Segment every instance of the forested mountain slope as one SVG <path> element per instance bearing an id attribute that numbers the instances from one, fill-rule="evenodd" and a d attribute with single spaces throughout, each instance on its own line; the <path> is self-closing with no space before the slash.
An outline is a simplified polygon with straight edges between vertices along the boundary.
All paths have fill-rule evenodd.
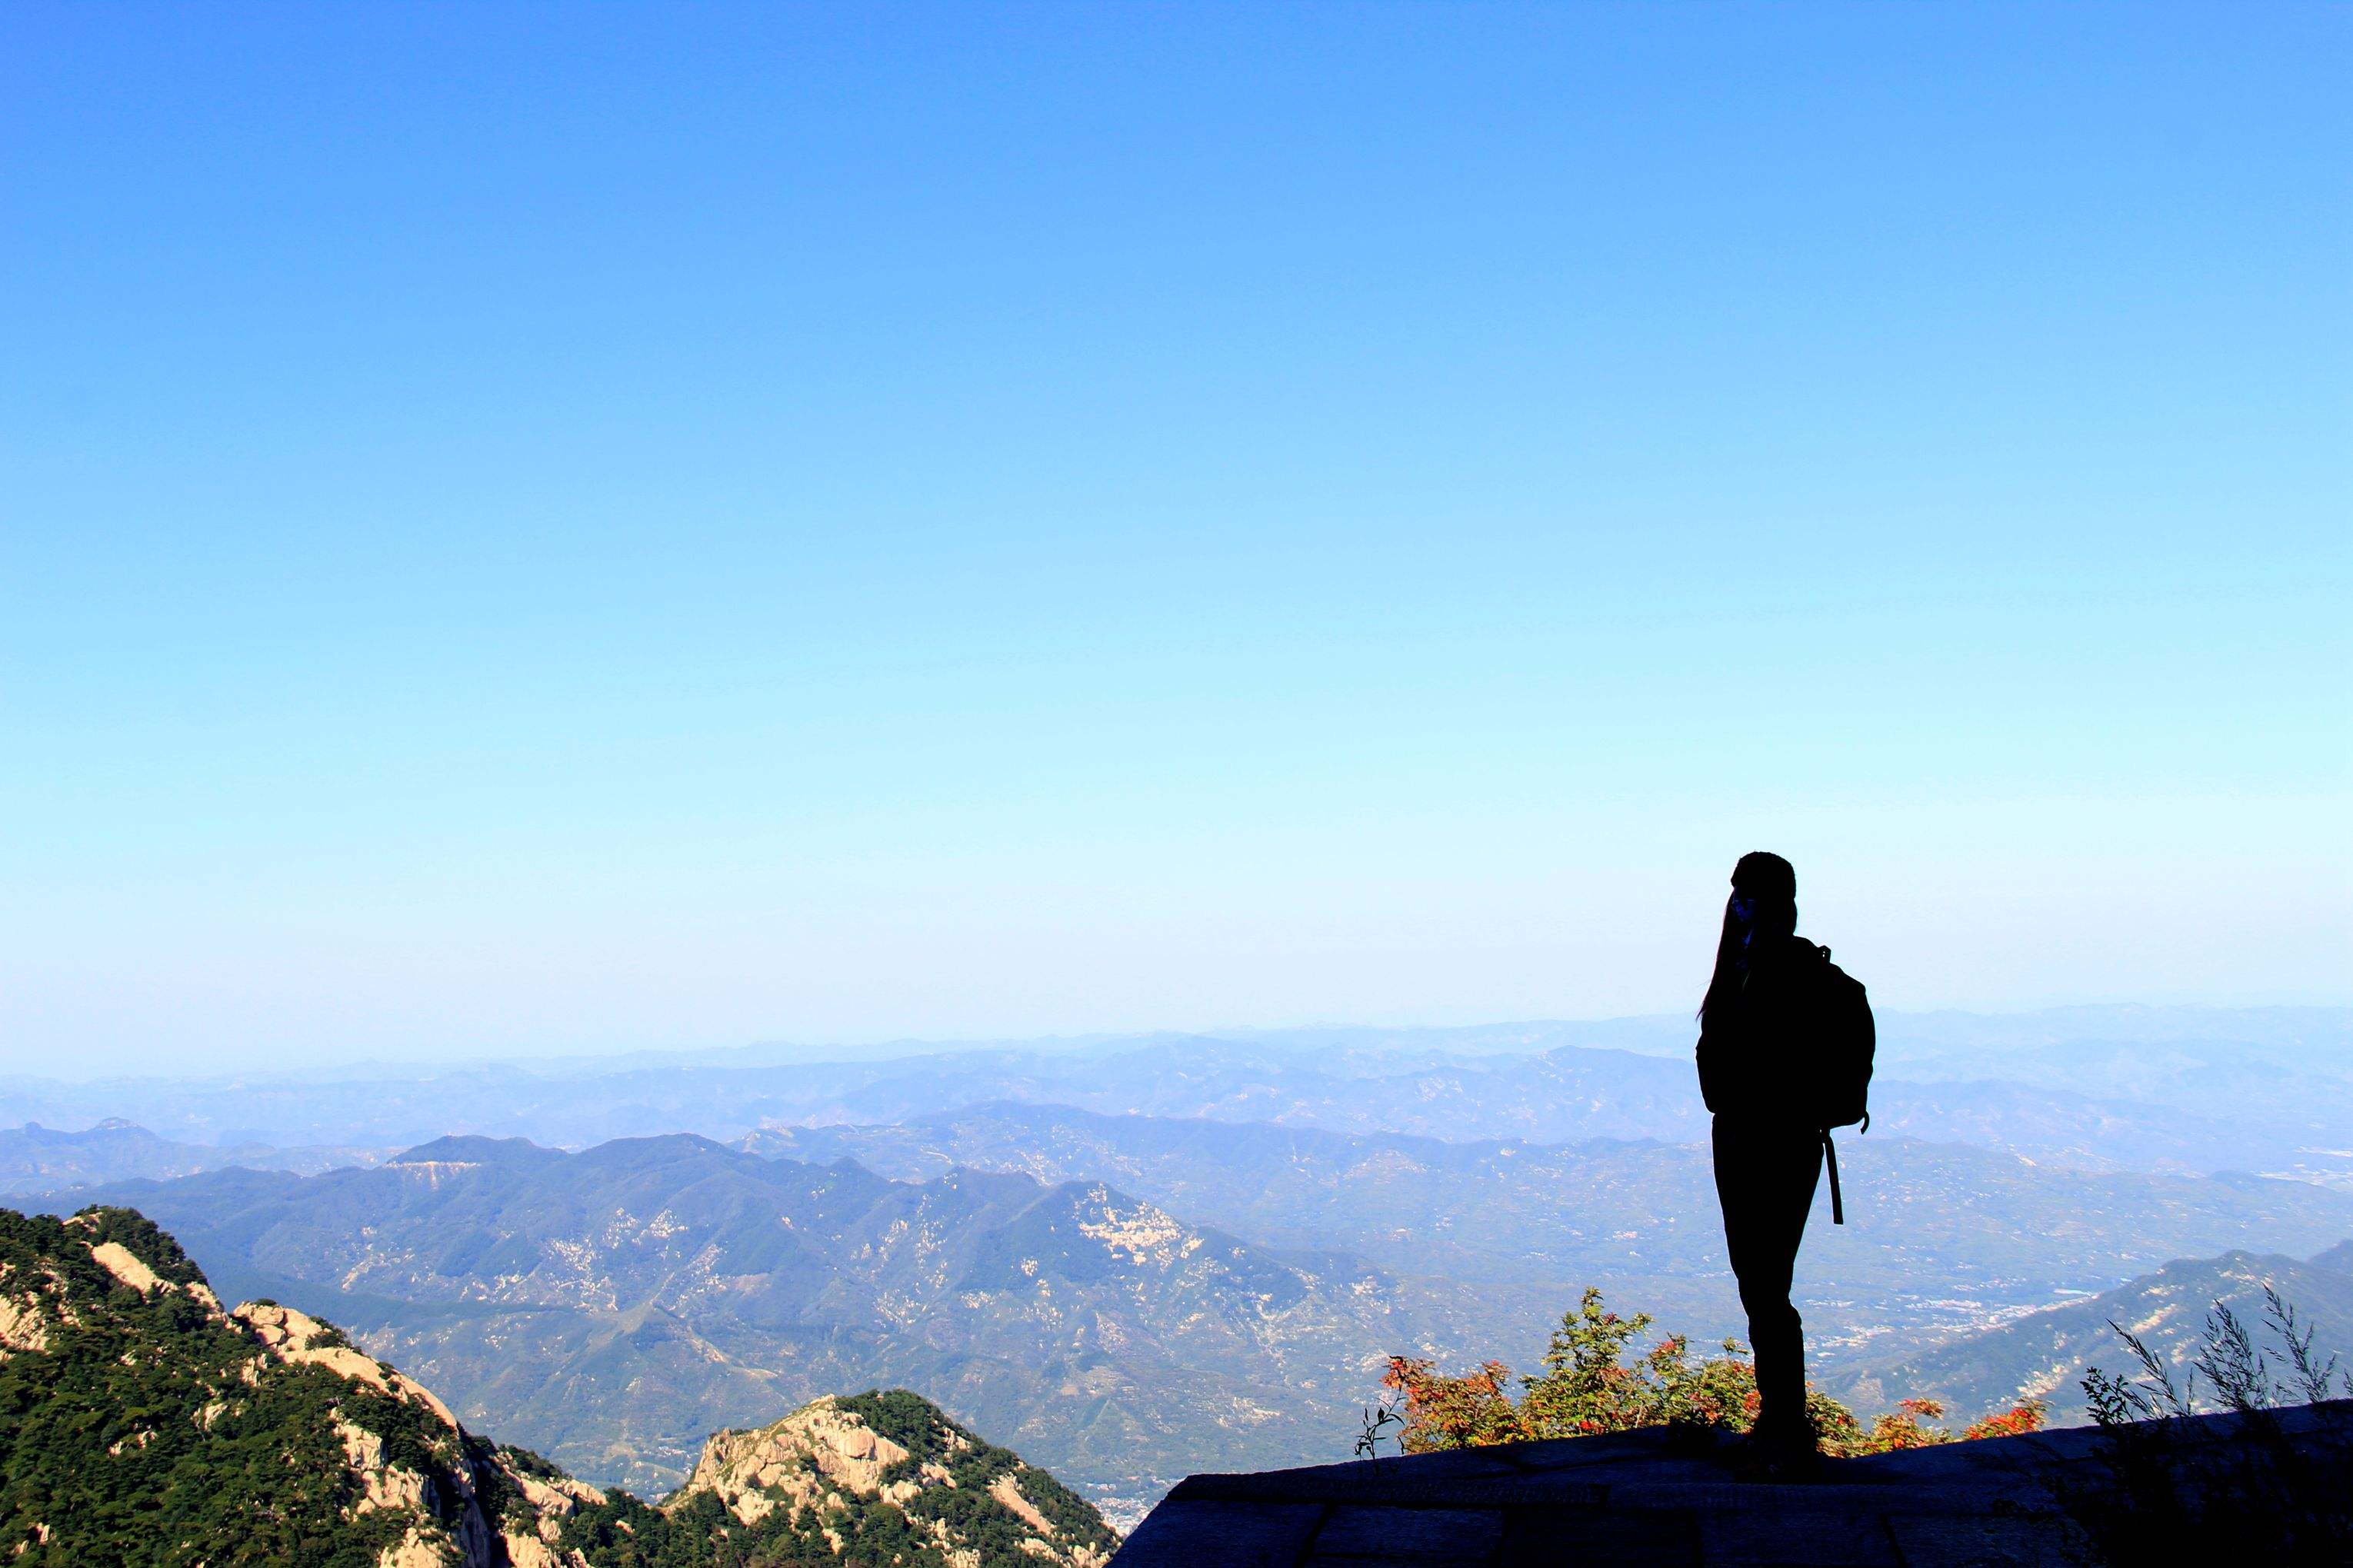
<path id="1" fill-rule="evenodd" d="M 66 1221 L 0 1212 L 0 1550 L 28 1568 L 77 1568 L 98 1563 L 308 1563 L 325 1568 L 551 1563 L 546 1542 L 574 1506 L 603 1497 L 467 1434 L 422 1386 L 355 1351 L 332 1329 L 270 1303 L 250 1303 L 227 1312 L 174 1241 L 133 1212 L 98 1209 Z"/>
<path id="2" fill-rule="evenodd" d="M 760 1430 L 714 1434 L 691 1481 L 659 1508 L 575 1481 L 534 1455 L 470 1434 L 420 1384 L 355 1349 L 335 1328 L 271 1301 L 225 1309 L 174 1240 L 133 1211 L 96 1208 L 66 1220 L 0 1211 L 0 1552 L 28 1568 L 85 1568 L 90 1564 L 301 1564 L 305 1568 L 684 1568 L 889 1562 L 913 1568 L 1101 1568 L 1116 1542 L 1093 1510 L 1057 1483 L 904 1391 L 822 1399 Z"/>

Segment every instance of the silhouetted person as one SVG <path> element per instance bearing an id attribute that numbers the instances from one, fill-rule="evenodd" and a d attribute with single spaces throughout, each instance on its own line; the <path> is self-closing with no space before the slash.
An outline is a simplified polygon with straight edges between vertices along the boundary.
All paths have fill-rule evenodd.
<path id="1" fill-rule="evenodd" d="M 1861 988 L 1829 962 L 1829 951 L 1796 936 L 1795 869 L 1779 856 L 1759 852 L 1743 856 L 1734 871 L 1713 974 L 1701 1012 L 1697 1060 L 1703 1097 L 1713 1114 L 1714 1164 L 1730 1259 L 1748 1321 L 1760 1405 L 1752 1448 L 1767 1465 L 1804 1464 L 1816 1453 L 1817 1435 L 1807 1413 L 1802 1324 L 1790 1299 L 1794 1265 L 1821 1172 L 1830 1128 L 1862 1120 L 1872 1047 L 1869 1010 Z"/>

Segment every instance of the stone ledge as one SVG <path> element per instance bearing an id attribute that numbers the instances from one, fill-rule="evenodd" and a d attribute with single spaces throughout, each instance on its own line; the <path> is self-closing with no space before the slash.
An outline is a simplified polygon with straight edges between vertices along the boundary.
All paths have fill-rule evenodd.
<path id="1" fill-rule="evenodd" d="M 1742 1482 L 1729 1472 L 1727 1441 L 1694 1446 L 1659 1430 L 1253 1473 L 1198 1475 L 1179 1483 L 1141 1524 L 1114 1561 L 1119 1568 L 1357 1568 L 1638 1564 L 1699 1568 L 2054 1568 L 2082 1561 L 2053 1502 L 2052 1483 L 2097 1475 L 2100 1434 L 2080 1427 L 1827 1463 L 1821 1480 L 1805 1484 Z M 2353 1402 L 2279 1413 L 2280 1424 L 2301 1447 L 2353 1426 Z M 2242 1435 L 2237 1416 L 2197 1417 L 2186 1434 L 2199 1451 L 2227 1451 Z"/>

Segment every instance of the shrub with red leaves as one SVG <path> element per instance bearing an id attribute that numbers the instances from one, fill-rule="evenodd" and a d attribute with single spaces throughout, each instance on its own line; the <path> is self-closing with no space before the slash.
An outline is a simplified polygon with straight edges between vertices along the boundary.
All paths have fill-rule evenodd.
<path id="1" fill-rule="evenodd" d="M 1759 1407 L 1753 1364 L 1737 1341 L 1724 1341 L 1721 1354 L 1694 1361 L 1685 1335 L 1668 1335 L 1630 1359 L 1630 1348 L 1648 1336 L 1653 1320 L 1642 1312 L 1628 1318 L 1606 1309 L 1600 1290 L 1590 1288 L 1552 1334 L 1541 1373 L 1521 1378 L 1515 1402 L 1509 1367 L 1492 1359 L 1464 1377 L 1444 1376 L 1430 1360 L 1393 1356 L 1382 1378 L 1384 1387 L 1404 1394 L 1404 1425 L 1398 1440 L 1407 1453 L 1607 1433 L 1659 1426 L 1747 1431 Z M 1851 1410 L 1818 1391 L 1809 1391 L 1808 1405 L 1825 1453 L 1841 1457 L 1888 1452 L 1957 1440 L 1940 1426 L 1945 1407 L 1934 1399 L 1905 1399 L 1865 1428 Z M 1962 1439 L 2016 1435 L 2041 1429 L 2045 1405 L 2031 1400 L 1965 1428 Z"/>

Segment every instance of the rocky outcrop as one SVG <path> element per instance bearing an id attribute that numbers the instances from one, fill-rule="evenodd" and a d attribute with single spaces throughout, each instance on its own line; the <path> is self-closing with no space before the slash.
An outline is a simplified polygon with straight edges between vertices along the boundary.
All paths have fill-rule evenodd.
<path id="1" fill-rule="evenodd" d="M 708 1439 L 696 1468 L 679 1496 L 709 1491 L 744 1522 L 753 1522 L 781 1504 L 797 1508 L 818 1505 L 831 1490 L 869 1498 L 882 1495 L 884 1473 L 909 1458 L 908 1451 L 871 1430 L 858 1417 L 841 1411 L 833 1399 L 820 1399 L 768 1427 L 748 1431 L 723 1431 Z"/>
<path id="2" fill-rule="evenodd" d="M 605 1505 L 606 1494 L 467 1432 L 443 1403 L 417 1382 L 354 1347 L 332 1326 L 269 1300 L 226 1310 L 173 1241 L 131 1211 L 93 1209 L 62 1222 L 0 1211 L 0 1378 L 17 1382 L 9 1403 L 26 1416 L 0 1435 L 0 1477 L 17 1503 L 0 1521 L 0 1550 L 24 1564 L 142 1560 L 156 1543 L 111 1519 L 150 1510 L 200 1559 L 257 1561 L 246 1535 L 255 1516 L 285 1515 L 298 1538 L 343 1531 L 374 1549 L 377 1568 L 594 1568 L 585 1552 L 559 1547 L 565 1521 L 580 1509 Z M 256 1471 L 211 1456 L 206 1441 L 218 1436 L 275 1446 L 280 1459 Z M 47 1506 L 52 1496 L 74 1496 L 73 1509 Z M 58 1420 L 45 1419 L 44 1396 L 57 1402 Z M 110 1415 L 100 1423 L 88 1419 L 92 1404 Z"/>
<path id="3" fill-rule="evenodd" d="M 766 1427 L 712 1436 L 689 1481 L 660 1508 L 581 1482 L 534 1455 L 470 1434 L 439 1397 L 314 1316 L 266 1299 L 225 1309 L 174 1240 L 130 1209 L 92 1207 L 67 1221 L 0 1210 L 0 1563 L 14 1568 L 77 1568 L 87 1563 L 253 1564 L 320 1561 L 321 1542 L 334 1542 L 334 1560 L 389 1568 L 621 1568 L 632 1564 L 891 1563 L 908 1568 L 1103 1568 L 1118 1541 L 1092 1507 L 1014 1454 L 982 1441 L 921 1397 L 901 1391 L 819 1399 Z"/>
<path id="4" fill-rule="evenodd" d="M 519 1469 L 513 1457 L 469 1435 L 444 1404 L 421 1384 L 353 1347 L 337 1331 L 301 1312 L 272 1302 L 247 1302 L 227 1315 L 259 1340 L 265 1356 L 290 1366 L 317 1366 L 404 1406 L 424 1429 L 428 1465 L 388 1458 L 384 1437 L 333 1412 L 347 1468 L 358 1495 L 349 1508 L 352 1518 L 378 1513 L 400 1517 L 406 1525 L 400 1540 L 384 1547 L 378 1568 L 589 1568 L 585 1554 L 554 1551 L 565 1520 L 584 1503 L 602 1504 L 603 1491 L 564 1477 L 543 1479 Z"/>
<path id="5" fill-rule="evenodd" d="M 992 1568 L 1003 1562 L 1052 1568 L 1103 1568 L 1117 1541 L 1093 1509 L 1011 1453 L 981 1441 L 919 1395 L 892 1392 L 818 1399 L 765 1428 L 716 1433 L 707 1441 L 691 1479 L 663 1504 L 666 1514 L 679 1519 L 715 1502 L 738 1525 L 754 1528 L 764 1542 L 792 1534 L 823 1539 L 836 1554 L 849 1551 L 845 1521 L 877 1506 L 899 1517 L 908 1536 L 938 1552 L 952 1568 Z"/>

